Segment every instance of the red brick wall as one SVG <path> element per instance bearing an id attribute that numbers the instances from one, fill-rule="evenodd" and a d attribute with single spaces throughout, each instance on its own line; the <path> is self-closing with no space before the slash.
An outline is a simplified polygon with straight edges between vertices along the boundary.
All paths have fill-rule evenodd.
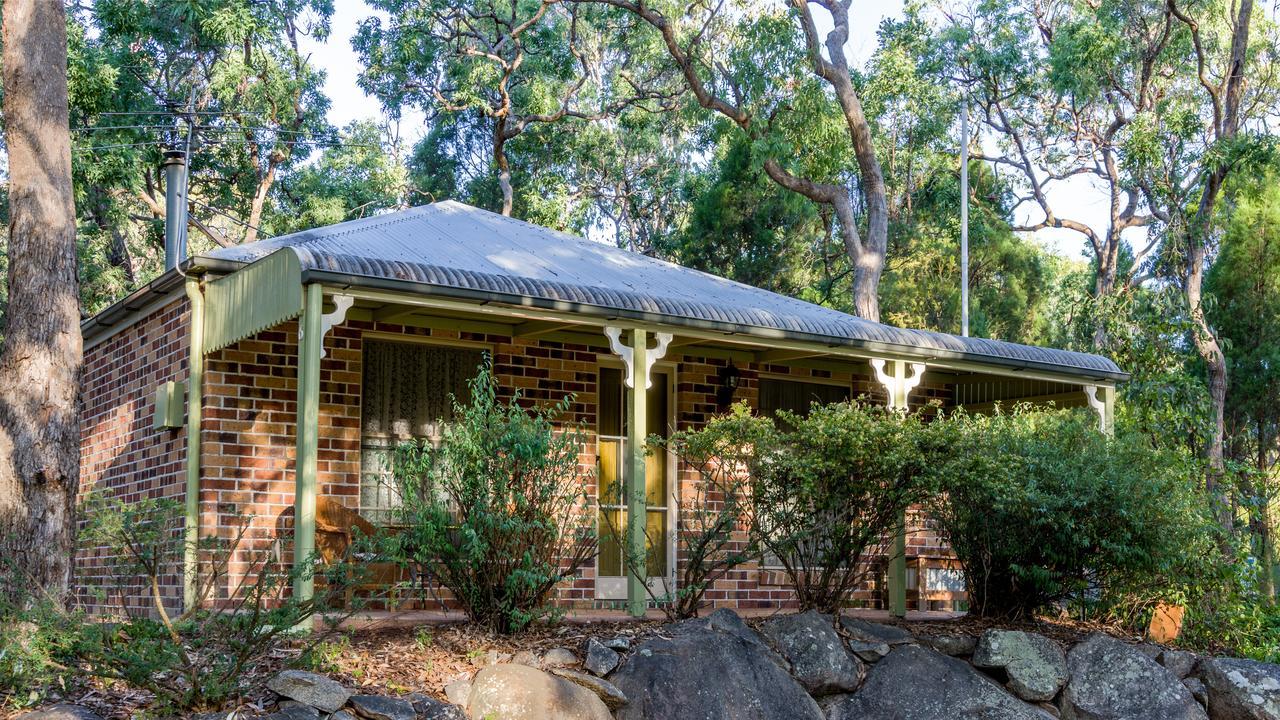
<path id="1" fill-rule="evenodd" d="M 207 361 L 200 506 L 202 535 L 234 536 L 248 523 L 238 556 L 230 569 L 232 579 L 249 572 L 264 556 L 289 562 L 287 542 L 277 549 L 272 542 L 288 534 L 292 518 L 296 400 L 297 323 L 289 322 L 210 355 Z M 383 338 L 419 338 L 484 346 L 493 353 L 495 371 L 502 388 L 519 388 L 527 403 L 555 402 L 570 392 L 577 394 L 571 417 L 593 434 L 596 428 L 597 376 L 600 359 L 611 358 L 602 334 L 598 344 L 585 345 L 352 320 L 333 329 L 324 340 L 326 356 L 322 361 L 318 492 L 357 510 L 359 503 L 361 384 L 363 339 L 368 332 Z M 133 447 L 133 463 L 115 469 L 118 482 L 150 487 L 141 477 L 158 477 L 170 493 L 181 491 L 183 431 L 150 432 L 150 399 L 164 372 L 185 372 L 185 314 L 178 308 L 125 332 L 96 349 L 100 374 L 86 373 L 86 383 L 102 396 L 97 402 L 99 416 L 130 416 L 133 425 L 114 424 L 117 441 Z M 724 360 L 673 353 L 666 361 L 675 365 L 677 429 L 697 428 L 716 412 L 715 390 Z M 708 591 L 708 599 L 726 607 L 771 607 L 791 601 L 779 573 L 745 565 Z M 735 399 L 755 404 L 760 373 L 841 383 L 853 387 L 853 395 L 883 402 L 883 387 L 871 380 L 871 366 L 850 365 L 857 373 L 739 363 L 742 381 Z M 575 607 L 595 606 L 593 564 L 558 591 L 561 603 Z M 113 353 L 163 355 L 166 363 L 138 371 L 104 368 Z M 909 537 L 909 555 L 940 556 L 946 553 L 933 531 L 919 531 Z M 581 458 L 589 496 L 594 497 L 595 441 L 592 434 Z M 913 406 L 947 397 L 947 388 L 931 384 L 927 381 L 913 393 Z M 86 467 L 91 467 L 108 443 L 101 434 L 86 441 Z M 134 384 L 111 395 L 100 390 L 120 383 L 102 372 L 128 372 Z M 859 593 L 859 600 L 874 605 L 880 595 L 870 586 Z M 145 350 L 163 335 L 164 353 Z M 171 591 L 180 596 L 180 580 Z M 683 470 L 685 485 L 693 477 Z"/>
<path id="2" fill-rule="evenodd" d="M 186 429 L 152 429 L 155 391 L 165 381 L 185 381 L 187 377 L 187 301 L 183 297 L 84 352 L 81 493 L 97 492 L 129 502 L 145 498 L 181 498 L 185 479 Z M 78 599 L 93 611 L 106 610 L 97 593 L 118 591 L 117 582 L 110 577 L 119 559 L 105 546 L 82 549 L 76 565 Z M 168 606 L 179 607 L 182 593 L 181 568 L 175 565 L 162 576 L 162 590 Z M 125 587 L 124 599 L 130 607 L 150 608 L 150 599 L 143 596 L 141 587 Z"/>

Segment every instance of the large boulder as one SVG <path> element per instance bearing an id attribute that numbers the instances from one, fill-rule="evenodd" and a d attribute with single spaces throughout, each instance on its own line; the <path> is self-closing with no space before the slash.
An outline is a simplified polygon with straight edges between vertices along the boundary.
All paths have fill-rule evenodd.
<path id="1" fill-rule="evenodd" d="M 284 697 L 310 706 L 327 713 L 337 712 L 345 704 L 352 693 L 339 683 L 325 676 L 298 670 L 284 670 L 266 683 L 269 689 Z"/>
<path id="2" fill-rule="evenodd" d="M 791 664 L 791 673 L 811 695 L 817 697 L 830 694 L 853 692 L 860 684 L 864 674 L 863 664 L 847 650 L 842 639 L 835 630 L 832 618 L 811 610 L 806 613 L 776 616 L 759 625 L 759 633 Z"/>
<path id="3" fill-rule="evenodd" d="M 666 637 L 654 637 L 634 648 L 610 679 L 630 701 L 616 713 L 617 720 L 671 720 L 679 718 L 696 718 L 700 720 L 822 720 L 823 714 L 817 704 L 779 663 L 780 659 L 731 611 L 718 611 L 707 618 L 685 622 L 673 627 Z"/>
<path id="4" fill-rule="evenodd" d="M 841 698 L 828 706 L 828 720 L 951 720 L 955 718 L 982 718 L 986 720 L 1053 720 L 1053 716 L 1019 700 L 965 662 L 916 645 L 901 645 L 872 667 L 861 689 L 854 694 Z"/>
<path id="5" fill-rule="evenodd" d="M 1058 645 L 1046 637 L 1033 633 L 992 629 L 983 633 L 973 653 L 972 664 L 978 668 L 1003 671 L 1008 680 L 1007 687 L 1021 699 L 1032 702 L 1040 702 L 1052 700 L 1068 679 L 1066 656 Z"/>
<path id="6" fill-rule="evenodd" d="M 471 717 L 487 720 L 528 720 L 532 718 L 543 720 L 613 720 L 609 710 L 596 694 L 584 687 L 528 666 L 516 664 L 489 665 L 479 671 L 473 680 L 468 705 L 468 712 Z"/>
<path id="7" fill-rule="evenodd" d="M 1071 649 L 1068 655 L 1069 680 L 1059 700 L 1062 717 L 1066 720 L 1202 720 L 1208 717 L 1184 684 L 1175 675 L 1142 652 L 1132 646 L 1103 634 L 1095 634 Z"/>
<path id="8" fill-rule="evenodd" d="M 1206 658 L 1199 663 L 1199 676 L 1206 688 L 1210 718 L 1214 720 L 1280 720 L 1280 666 L 1244 659 L 1214 659 Z"/>

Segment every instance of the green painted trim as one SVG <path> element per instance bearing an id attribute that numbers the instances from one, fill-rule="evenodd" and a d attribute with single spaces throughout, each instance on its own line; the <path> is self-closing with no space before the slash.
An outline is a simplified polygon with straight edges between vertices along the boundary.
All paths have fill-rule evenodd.
<path id="1" fill-rule="evenodd" d="M 631 331 L 632 385 L 627 394 L 630 413 L 627 440 L 630 451 L 631 473 L 626 487 L 628 500 L 626 540 L 628 557 L 632 558 L 632 571 L 628 574 L 627 595 L 628 612 L 635 617 L 643 617 L 647 606 L 647 564 L 646 541 L 647 510 L 646 495 L 646 432 L 648 427 L 647 398 L 647 332 L 641 328 Z"/>
<path id="2" fill-rule="evenodd" d="M 904 511 L 899 518 L 899 525 L 893 539 L 888 578 L 889 608 L 892 615 L 900 618 L 906 615 L 906 515 Z"/>
<path id="3" fill-rule="evenodd" d="M 186 471 L 184 503 L 184 611 L 192 608 L 198 601 L 198 578 L 199 506 L 201 463 L 202 404 L 204 385 L 204 355 L 202 350 L 204 341 L 205 299 L 198 279 L 188 278 L 185 283 L 185 291 L 189 300 L 190 320 L 187 425 Z"/>
<path id="4" fill-rule="evenodd" d="M 226 276 L 208 283 L 206 287 L 206 333 L 204 347 L 206 353 L 214 352 L 297 316 L 302 312 L 301 269 L 296 252 L 286 248 L 275 252 Z"/>
<path id="5" fill-rule="evenodd" d="M 321 324 L 323 287 L 317 283 L 305 286 L 305 299 L 299 336 L 297 398 L 294 524 L 294 567 L 298 572 L 294 588 L 295 598 L 310 600 L 315 592 L 311 568 L 307 566 L 315 552 L 315 525 L 318 460 L 318 433 L 320 378 L 319 367 L 323 337 Z"/>
<path id="6" fill-rule="evenodd" d="M 895 533 L 890 561 L 889 587 L 890 613 L 896 617 L 905 617 L 906 609 L 906 514 L 904 510 L 899 517 L 898 527 Z M 907 371 L 907 363 L 902 360 L 894 360 L 892 371 L 895 382 L 889 405 L 890 409 L 906 412 L 909 408 L 908 391 L 906 387 Z"/>

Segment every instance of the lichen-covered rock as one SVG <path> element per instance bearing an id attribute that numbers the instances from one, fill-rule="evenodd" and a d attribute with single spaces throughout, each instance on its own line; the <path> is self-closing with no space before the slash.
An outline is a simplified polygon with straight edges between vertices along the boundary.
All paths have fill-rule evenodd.
<path id="1" fill-rule="evenodd" d="M 607 680 L 588 674 L 564 668 L 551 668 L 550 673 L 586 688 L 596 694 L 611 710 L 615 710 L 628 703 L 624 693 Z"/>
<path id="2" fill-rule="evenodd" d="M 355 695 L 350 698 L 348 702 L 351 709 L 360 717 L 370 720 L 415 720 L 418 713 L 410 700 L 372 695 Z"/>
<path id="3" fill-rule="evenodd" d="M 600 643 L 608 648 L 621 653 L 630 650 L 631 640 L 625 636 L 616 636 L 616 637 L 605 639 Z"/>
<path id="4" fill-rule="evenodd" d="M 313 707 L 328 713 L 336 712 L 346 703 L 351 693 L 339 683 L 325 676 L 297 670 L 284 670 L 266 683 L 269 689 L 284 697 Z"/>
<path id="5" fill-rule="evenodd" d="M 791 664 L 791 673 L 810 694 L 816 697 L 857 690 L 865 671 L 862 663 L 847 650 L 842 639 L 835 630 L 832 618 L 812 610 L 804 613 L 776 616 L 758 625 L 759 633 Z"/>
<path id="6" fill-rule="evenodd" d="M 1183 683 L 1191 693 L 1194 699 L 1203 707 L 1208 708 L 1208 698 L 1207 689 L 1204 684 L 1199 678 L 1193 677 L 1183 679 Z"/>
<path id="7" fill-rule="evenodd" d="M 900 628 L 873 622 L 854 617 L 844 616 L 840 618 L 841 627 L 853 639 L 865 642 L 880 642 L 892 646 L 913 642 L 915 638 L 908 632 Z"/>
<path id="8" fill-rule="evenodd" d="M 956 718 L 981 718 L 993 720 L 1052 720 L 1052 715 L 1019 700 L 965 662 L 916 645 L 901 645 L 871 668 L 861 689 L 828 705 L 828 720 L 950 720 Z"/>
<path id="9" fill-rule="evenodd" d="M 1190 652 L 1168 649 L 1164 649 L 1157 660 L 1163 666 L 1180 679 L 1190 677 L 1199 659 L 1196 654 Z"/>
<path id="10" fill-rule="evenodd" d="M 1208 716 L 1180 680 L 1137 648 L 1103 634 L 1095 634 L 1070 650 L 1067 656 L 1070 678 L 1059 699 L 1063 720 L 1204 720 Z"/>
<path id="11" fill-rule="evenodd" d="M 974 637 L 967 635 L 941 635 L 921 639 L 922 642 L 942 654 L 952 656 L 970 656 L 976 651 L 977 641 Z"/>
<path id="12" fill-rule="evenodd" d="M 534 668 L 517 664 L 502 664 L 485 667 L 474 677 L 467 709 L 470 717 L 488 720 L 528 720 L 534 718 L 541 720 L 612 720 L 612 716 L 603 701 L 588 689 Z"/>
<path id="13" fill-rule="evenodd" d="M 405 698 L 412 703 L 419 720 L 467 720 L 465 711 L 457 705 L 440 701 L 422 694 L 415 693 L 409 695 Z"/>
<path id="14" fill-rule="evenodd" d="M 889 654 L 891 648 L 886 643 L 878 642 L 868 642 L 856 640 L 850 640 L 847 647 L 860 659 L 866 662 L 871 663 L 877 662 L 881 659 Z"/>
<path id="15" fill-rule="evenodd" d="M 556 647 L 546 652 L 541 659 L 541 665 L 544 667 L 570 667 L 578 665 L 580 661 L 577 655 L 572 651 L 566 648 L 560 647 Z"/>
<path id="16" fill-rule="evenodd" d="M 1246 659 L 1206 658 L 1199 664 L 1199 676 L 1206 687 L 1209 713 L 1212 720 L 1280 720 L 1280 666 Z"/>
<path id="17" fill-rule="evenodd" d="M 1019 697 L 1030 702 L 1040 702 L 1052 700 L 1068 679 L 1066 657 L 1056 643 L 1046 637 L 1032 633 L 991 629 L 983 633 L 973 653 L 972 662 L 976 668 L 1002 670 L 1008 678 L 1007 688 Z"/>
<path id="18" fill-rule="evenodd" d="M 469 674 L 464 673 L 454 677 L 445 684 L 443 688 L 443 692 L 450 703 L 461 706 L 465 706 L 469 700 L 472 683 L 472 679 Z"/>
<path id="19" fill-rule="evenodd" d="M 525 665 L 533 667 L 540 667 L 541 662 L 536 653 L 528 650 L 520 650 L 513 655 L 512 660 L 513 663 Z"/>
<path id="20" fill-rule="evenodd" d="M 621 660 L 617 652 L 605 646 L 593 638 L 590 638 L 587 643 L 585 659 L 583 665 L 590 672 L 601 677 L 606 676 L 616 668 Z"/>
<path id="21" fill-rule="evenodd" d="M 616 713 L 617 720 L 672 720 L 690 718 L 701 720 L 822 720 L 823 714 L 814 699 L 778 663 L 782 661 L 731 611 L 718 611 L 707 618 L 682 623 L 670 629 L 668 636 L 649 639 L 635 647 L 610 679 L 630 701 Z"/>

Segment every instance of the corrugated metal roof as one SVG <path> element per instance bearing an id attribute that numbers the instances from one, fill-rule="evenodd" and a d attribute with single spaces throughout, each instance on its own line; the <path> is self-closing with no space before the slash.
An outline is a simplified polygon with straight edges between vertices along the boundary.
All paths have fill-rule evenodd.
<path id="1" fill-rule="evenodd" d="M 561 304 L 565 303 L 627 314 L 645 314 L 687 323 L 691 321 L 747 331 L 759 329 L 844 345 L 899 346 L 915 355 L 936 352 L 981 361 L 1056 367 L 1064 371 L 1095 373 L 1114 378 L 1124 375 L 1110 359 L 1096 355 L 888 326 L 626 250 L 523 222 L 453 201 L 445 201 L 394 213 L 343 223 L 215 251 L 205 258 L 246 264 L 284 247 L 297 252 L 303 272 L 349 276 L 354 281 L 391 281 Z"/>

